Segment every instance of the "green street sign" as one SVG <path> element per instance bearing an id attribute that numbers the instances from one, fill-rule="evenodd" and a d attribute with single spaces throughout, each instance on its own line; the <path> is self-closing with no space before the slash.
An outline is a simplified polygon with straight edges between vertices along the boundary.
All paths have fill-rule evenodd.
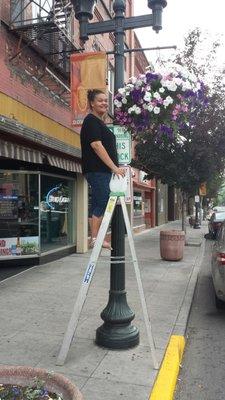
<path id="1" fill-rule="evenodd" d="M 108 125 L 109 129 L 113 132 L 116 137 L 116 141 L 118 158 L 119 164 L 130 164 L 131 160 L 131 136 L 130 134 L 125 128 L 118 125 Z"/>

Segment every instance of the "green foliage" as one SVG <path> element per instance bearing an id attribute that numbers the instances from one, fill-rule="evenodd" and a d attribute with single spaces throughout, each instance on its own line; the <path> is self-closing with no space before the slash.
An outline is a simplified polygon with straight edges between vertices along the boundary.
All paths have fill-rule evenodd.
<path id="1" fill-rule="evenodd" d="M 208 103 L 200 106 L 190 115 L 189 125 L 180 129 L 181 142 L 177 144 L 177 140 L 163 138 L 160 143 L 154 130 L 150 135 L 147 131 L 141 135 L 137 141 L 135 158 L 133 165 L 145 171 L 149 179 L 155 177 L 161 179 L 161 181 L 179 188 L 190 195 L 195 195 L 201 182 L 212 183 L 214 179 L 219 179 L 223 174 L 225 161 L 225 87 L 219 71 L 212 70 L 219 42 L 215 40 L 211 45 L 208 55 L 202 59 L 198 53 L 198 48 L 203 39 L 199 29 L 194 29 L 186 38 L 184 50 L 179 53 L 175 61 L 187 67 L 189 71 L 195 73 L 199 79 L 210 83 L 208 90 Z"/>
<path id="2" fill-rule="evenodd" d="M 0 400 L 62 400 L 61 396 L 55 393 L 49 392 L 45 387 L 45 382 L 41 380 L 35 378 L 33 383 L 25 387 L 18 385 L 4 384 L 0 384 Z"/>

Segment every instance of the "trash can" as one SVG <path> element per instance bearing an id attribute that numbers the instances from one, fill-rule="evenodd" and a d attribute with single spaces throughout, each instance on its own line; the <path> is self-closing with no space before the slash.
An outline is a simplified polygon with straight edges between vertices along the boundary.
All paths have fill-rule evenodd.
<path id="1" fill-rule="evenodd" d="M 170 261 L 178 261 L 182 259 L 183 257 L 184 248 L 185 242 L 185 232 L 180 230 L 169 230 L 165 231 L 160 231 L 160 254 L 162 259 Z"/>

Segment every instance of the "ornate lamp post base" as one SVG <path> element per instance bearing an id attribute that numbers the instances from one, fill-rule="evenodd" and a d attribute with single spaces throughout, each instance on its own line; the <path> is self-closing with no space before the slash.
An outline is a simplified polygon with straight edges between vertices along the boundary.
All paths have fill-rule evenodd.
<path id="1" fill-rule="evenodd" d="M 127 303 L 125 290 L 122 292 L 110 291 L 108 304 L 101 314 L 101 318 L 105 321 L 96 331 L 96 344 L 107 348 L 114 349 L 126 349 L 134 347 L 139 344 L 139 331 L 137 327 L 131 325 L 131 321 L 133 320 L 135 316 L 133 312 L 129 307 Z"/>

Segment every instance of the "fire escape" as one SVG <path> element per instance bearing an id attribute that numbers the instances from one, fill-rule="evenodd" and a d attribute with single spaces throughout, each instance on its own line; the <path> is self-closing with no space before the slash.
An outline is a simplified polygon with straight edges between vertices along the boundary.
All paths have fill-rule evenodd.
<path id="1" fill-rule="evenodd" d="M 81 51 L 79 41 L 74 28 L 74 21 L 75 21 L 73 8 L 71 2 L 67 0 L 11 0 L 11 8 L 10 29 L 19 35 L 20 39 L 20 48 L 13 58 L 22 52 L 24 47 L 32 47 L 46 62 L 47 69 L 56 73 L 51 75 L 55 77 L 58 85 L 60 81 L 60 77 L 62 77 L 62 85 L 69 82 L 69 75 L 70 71 L 69 60 L 70 53 Z M 67 89 L 66 84 L 63 89 Z"/>

